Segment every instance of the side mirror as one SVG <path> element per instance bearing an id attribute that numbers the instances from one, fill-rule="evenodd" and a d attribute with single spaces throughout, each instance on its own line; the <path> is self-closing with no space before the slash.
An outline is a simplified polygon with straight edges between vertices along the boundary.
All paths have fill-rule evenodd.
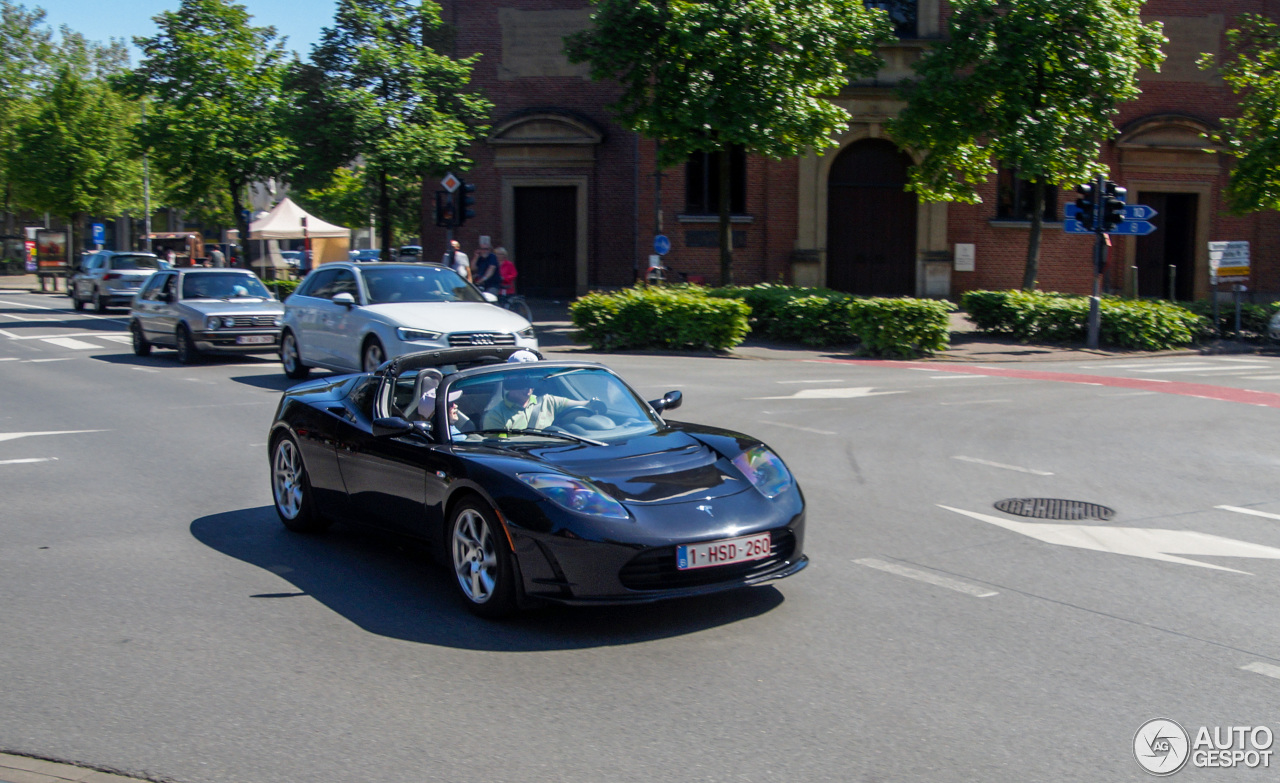
<path id="1" fill-rule="evenodd" d="M 347 292 L 342 292 L 333 296 L 331 301 L 336 304 L 348 307 L 355 307 L 356 301 L 353 295 Z"/>
<path id="2" fill-rule="evenodd" d="M 414 430 L 412 423 L 401 417 L 386 417 L 384 418 L 377 418 L 373 420 L 371 427 L 373 435 L 378 438 L 392 437 L 405 434 Z"/>
<path id="3" fill-rule="evenodd" d="M 661 413 L 667 410 L 673 410 L 679 407 L 682 403 L 682 392 L 677 390 L 666 393 L 662 399 L 651 401 L 648 403 L 656 412 Z"/>
<path id="4" fill-rule="evenodd" d="M 497 303 L 499 300 L 497 296 L 490 292 L 486 291 L 481 294 L 487 302 L 492 303 Z"/>

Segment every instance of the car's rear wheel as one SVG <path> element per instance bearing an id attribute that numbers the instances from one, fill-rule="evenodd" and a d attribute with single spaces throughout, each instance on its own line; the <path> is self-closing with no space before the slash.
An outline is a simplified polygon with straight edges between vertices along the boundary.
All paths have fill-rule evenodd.
<path id="1" fill-rule="evenodd" d="M 495 512 L 478 498 L 468 498 L 459 503 L 453 510 L 448 533 L 450 564 L 455 576 L 453 582 L 472 613 L 488 617 L 500 616 L 513 611 L 516 603 L 515 575 L 510 553 Z"/>
<path id="2" fill-rule="evenodd" d="M 308 475 L 298 445 L 292 436 L 286 434 L 278 437 L 273 444 L 271 454 L 271 472 L 272 492 L 277 513 L 286 528 L 296 532 L 321 532 L 329 526 L 329 521 L 316 510 Z"/>
<path id="3" fill-rule="evenodd" d="M 103 298 L 99 289 L 95 287 L 92 298 L 94 310 L 99 313 L 105 313 L 108 309 L 107 300 Z"/>
<path id="4" fill-rule="evenodd" d="M 69 286 L 68 290 L 68 294 L 72 300 L 73 308 L 77 311 L 82 311 L 84 308 L 84 302 L 81 300 L 76 292 L 75 286 Z"/>
<path id="5" fill-rule="evenodd" d="M 310 368 L 304 364 L 301 359 L 299 346 L 296 338 L 291 331 L 285 331 L 282 336 L 281 349 L 281 361 L 284 372 L 288 378 L 297 380 L 304 379 L 309 375 Z"/>
<path id="6" fill-rule="evenodd" d="M 385 351 L 377 338 L 370 337 L 365 343 L 362 352 L 362 368 L 364 372 L 374 372 L 386 359 Z"/>
<path id="7" fill-rule="evenodd" d="M 184 324 L 178 327 L 175 337 L 175 345 L 177 352 L 177 359 L 182 364 L 193 364 L 199 361 L 200 356 L 199 351 L 196 347 L 190 331 Z"/>
<path id="8" fill-rule="evenodd" d="M 137 321 L 132 321 L 130 327 L 132 341 L 132 345 L 135 355 L 142 357 L 148 356 L 151 352 L 152 347 L 143 334 L 141 326 Z"/>

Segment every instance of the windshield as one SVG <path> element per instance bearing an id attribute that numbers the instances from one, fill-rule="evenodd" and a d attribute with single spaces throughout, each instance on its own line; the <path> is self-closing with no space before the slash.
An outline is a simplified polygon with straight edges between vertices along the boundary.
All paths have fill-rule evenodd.
<path id="1" fill-rule="evenodd" d="M 162 268 L 160 261 L 157 257 L 144 255 L 119 255 L 113 256 L 110 260 L 110 268 L 114 270 L 154 270 Z"/>
<path id="2" fill-rule="evenodd" d="M 449 386 L 451 417 L 456 403 L 456 416 L 450 421 L 455 440 L 545 439 L 562 435 L 606 443 L 655 433 L 661 424 L 648 407 L 621 379 L 605 368 L 588 367 L 538 366 L 532 369 L 529 363 L 522 363 L 501 370 L 459 380 Z"/>
<path id="3" fill-rule="evenodd" d="M 484 302 L 483 296 L 451 269 L 432 267 L 393 268 L 367 269 L 362 273 L 371 305 L 404 302 Z"/>
<path id="4" fill-rule="evenodd" d="M 269 298 L 270 294 L 255 275 L 245 272 L 215 272 L 206 274 L 188 274 L 183 277 L 182 299 L 228 299 L 236 297 L 246 297 Z"/>

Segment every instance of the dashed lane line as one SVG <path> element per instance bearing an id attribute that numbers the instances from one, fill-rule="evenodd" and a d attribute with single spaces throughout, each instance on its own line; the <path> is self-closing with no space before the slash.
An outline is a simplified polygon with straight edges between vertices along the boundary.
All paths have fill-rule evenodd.
<path id="1" fill-rule="evenodd" d="M 1275 520 L 1280 520 L 1280 514 L 1271 513 L 1245 508 L 1226 505 L 1219 505 L 1214 507 L 1223 510 Z"/>
<path id="2" fill-rule="evenodd" d="M 1276 679 L 1280 679 L 1280 666 L 1275 665 L 1262 662 L 1253 662 L 1240 667 L 1243 670 L 1248 671 Z"/>
<path id="3" fill-rule="evenodd" d="M 979 598 L 983 598 L 998 595 L 997 591 L 951 578 L 893 563 L 887 562 L 873 558 L 863 558 L 852 561 L 857 564 L 919 581 Z"/>
<path id="4" fill-rule="evenodd" d="M 0 442 L 29 437 L 52 435 L 77 434 L 104 432 L 109 430 L 94 429 L 89 430 L 59 431 L 41 431 L 0 433 Z"/>
<path id="5" fill-rule="evenodd" d="M 809 433 L 829 436 L 839 434 L 835 432 L 823 430 L 773 421 L 759 420 L 759 423 L 767 425 L 775 426 Z"/>
<path id="6" fill-rule="evenodd" d="M 16 459 L 0 460 L 0 465 L 28 464 L 33 463 L 37 463 L 53 461 L 57 461 L 59 459 L 55 457 L 48 458 L 20 458 Z"/>
<path id="7" fill-rule="evenodd" d="M 1005 464 L 966 456 L 956 455 L 951 459 L 992 467 L 1035 475 L 1044 476 L 1050 476 L 1054 475 L 1052 472 L 1042 471 L 1029 468 Z"/>

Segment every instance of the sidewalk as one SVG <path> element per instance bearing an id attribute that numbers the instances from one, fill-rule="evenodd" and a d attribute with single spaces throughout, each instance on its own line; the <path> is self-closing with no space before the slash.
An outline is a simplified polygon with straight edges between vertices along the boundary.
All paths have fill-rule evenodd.
<path id="1" fill-rule="evenodd" d="M 57 763 L 29 757 L 0 753 L 0 780 L 4 783 L 66 783 L 71 780 L 80 783 L 147 783 L 142 780 L 82 767 Z"/>

